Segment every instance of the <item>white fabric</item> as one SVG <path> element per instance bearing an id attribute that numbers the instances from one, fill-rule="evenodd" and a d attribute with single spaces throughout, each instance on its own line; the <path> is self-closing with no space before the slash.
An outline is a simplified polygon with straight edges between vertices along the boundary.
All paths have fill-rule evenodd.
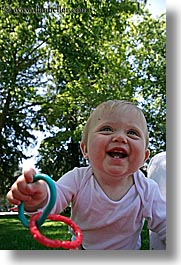
<path id="1" fill-rule="evenodd" d="M 150 162 L 148 166 L 148 177 L 152 179 L 158 183 L 161 193 L 165 201 L 166 201 L 166 152 L 162 152 L 157 154 L 150 160 Z M 166 249 L 166 245 L 161 241 L 156 233 L 150 231 L 150 249 L 155 250 L 164 250 Z"/>
<path id="2" fill-rule="evenodd" d="M 148 177 L 154 180 L 158 183 L 161 193 L 166 201 L 166 152 L 162 152 L 158 154 L 157 154 L 151 159 L 149 164 L 148 167 Z"/>

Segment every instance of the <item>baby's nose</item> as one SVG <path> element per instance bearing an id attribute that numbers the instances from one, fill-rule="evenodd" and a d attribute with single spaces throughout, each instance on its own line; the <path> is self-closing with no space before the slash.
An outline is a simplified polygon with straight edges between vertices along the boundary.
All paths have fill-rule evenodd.
<path id="1" fill-rule="evenodd" d="M 127 141 L 127 137 L 124 133 L 118 132 L 119 133 L 115 133 L 112 139 L 113 142 L 116 142 L 125 143 L 126 145 Z"/>

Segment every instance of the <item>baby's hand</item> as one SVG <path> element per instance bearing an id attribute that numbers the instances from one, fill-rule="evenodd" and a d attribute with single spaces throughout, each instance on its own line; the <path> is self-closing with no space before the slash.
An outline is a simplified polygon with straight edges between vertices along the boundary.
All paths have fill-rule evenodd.
<path id="1" fill-rule="evenodd" d="M 23 201 L 24 201 L 25 210 L 28 211 L 35 211 L 39 208 L 43 207 L 46 203 L 48 194 L 47 191 L 46 184 L 44 181 L 40 180 L 33 183 L 33 177 L 36 173 L 36 171 L 32 168 L 30 168 L 25 170 L 23 175 L 20 176 L 12 186 L 10 190 L 7 194 L 7 198 L 9 202 L 13 204 L 18 205 Z"/>

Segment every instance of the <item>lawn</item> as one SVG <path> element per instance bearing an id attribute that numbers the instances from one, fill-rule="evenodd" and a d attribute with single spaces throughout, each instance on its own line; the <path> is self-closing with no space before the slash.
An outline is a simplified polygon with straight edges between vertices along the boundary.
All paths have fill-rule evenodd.
<path id="1" fill-rule="evenodd" d="M 1 217 L 0 220 L 0 250 L 46 250 L 51 249 L 53 248 L 48 248 L 38 243 L 32 236 L 29 231 L 29 229 L 24 227 L 17 217 L 11 216 L 7 216 L 9 217 Z M 60 222 L 55 222 L 48 220 L 47 219 L 40 229 L 41 233 L 49 238 L 53 239 L 66 240 L 70 240 L 71 235 L 69 233 L 67 225 L 64 224 Z"/>
<path id="2" fill-rule="evenodd" d="M 48 248 L 40 244 L 36 241 L 33 238 L 30 233 L 28 229 L 24 227 L 16 216 L 10 216 L 2 217 L 1 215 L 0 220 L 0 250 L 46 250 L 51 249 L 53 248 Z M 71 235 L 70 234 L 67 225 L 64 224 L 60 222 L 55 222 L 48 220 L 46 220 L 46 221 L 42 226 L 40 229 L 41 233 L 49 238 L 53 239 L 66 240 L 70 240 Z M 145 222 L 145 224 L 142 233 L 142 250 L 146 250 L 149 249 L 149 240 L 147 226 Z"/>

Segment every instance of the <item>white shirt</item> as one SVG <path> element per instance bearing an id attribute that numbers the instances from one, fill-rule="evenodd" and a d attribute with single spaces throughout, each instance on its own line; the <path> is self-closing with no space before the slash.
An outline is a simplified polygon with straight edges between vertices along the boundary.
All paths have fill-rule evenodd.
<path id="1" fill-rule="evenodd" d="M 166 240 L 166 207 L 165 202 L 162 198 L 157 184 L 152 180 L 145 177 L 141 171 L 137 171 L 134 175 L 134 181 L 135 183 L 121 200 L 117 201 L 113 201 L 105 194 L 92 174 L 92 169 L 90 165 L 89 167 L 75 168 L 64 175 L 56 182 L 57 196 L 56 203 L 51 213 L 60 213 L 67 207 L 70 202 L 72 203 L 72 219 L 81 229 L 83 233 L 83 249 L 102 250 L 112 249 L 116 250 L 127 249 L 140 249 L 140 235 L 144 222 L 144 218 L 148 218 L 149 229 L 158 233 L 160 240 Z"/>
<path id="2" fill-rule="evenodd" d="M 161 193 L 165 200 L 166 200 L 166 152 L 162 152 L 157 154 L 150 160 L 150 162 L 148 166 L 148 177 L 154 180 L 158 183 Z"/>
<path id="3" fill-rule="evenodd" d="M 148 177 L 152 179 L 158 183 L 160 190 L 161 193 L 165 201 L 166 201 L 166 151 L 165 151 L 155 155 L 150 161 L 149 165 L 148 166 Z M 160 241 L 157 234 L 153 232 L 150 232 L 150 249 L 155 250 L 165 250 L 166 248 L 165 243 L 164 245 L 162 241 Z"/>

